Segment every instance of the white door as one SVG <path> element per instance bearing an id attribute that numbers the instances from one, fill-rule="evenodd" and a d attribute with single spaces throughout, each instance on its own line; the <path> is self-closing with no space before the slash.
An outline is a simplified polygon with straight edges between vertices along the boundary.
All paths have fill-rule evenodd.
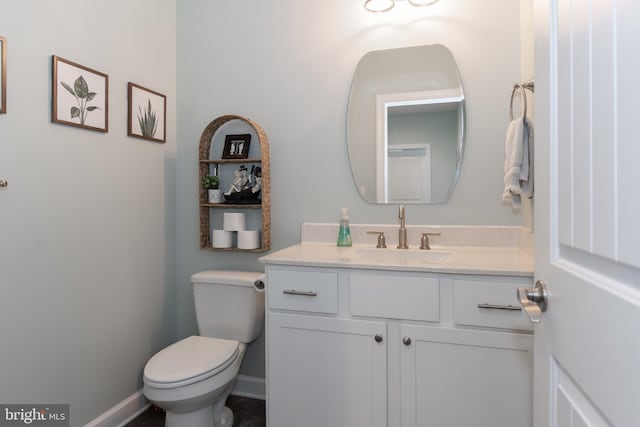
<path id="1" fill-rule="evenodd" d="M 536 279 L 546 281 L 549 290 L 548 307 L 535 329 L 534 372 L 534 423 L 535 427 L 596 426 L 640 427 L 640 255 L 640 139 L 637 134 L 640 117 L 640 3 L 629 0 L 536 0 L 536 190 L 535 213 L 536 249 Z"/>

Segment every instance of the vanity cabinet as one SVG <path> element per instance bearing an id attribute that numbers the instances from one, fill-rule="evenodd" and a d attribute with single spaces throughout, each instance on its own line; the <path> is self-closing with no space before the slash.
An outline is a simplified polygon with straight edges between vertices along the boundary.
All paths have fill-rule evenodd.
<path id="1" fill-rule="evenodd" d="M 401 427 L 477 426 L 492 427 L 498 426 L 521 427 L 530 427 L 532 423 L 531 403 L 532 399 L 531 336 L 522 334 L 405 324 L 401 326 L 402 345 L 400 358 L 401 392 Z"/>
<path id="2" fill-rule="evenodd" d="M 269 426 L 288 427 L 300 426 L 479 427 L 532 427 L 532 332 L 524 314 L 517 308 L 516 287 L 531 285 L 531 277 L 482 276 L 274 265 L 267 265 L 267 417 Z"/>
<path id="3" fill-rule="evenodd" d="M 315 427 L 338 426 L 363 426 L 386 427 L 386 367 L 386 326 L 384 322 L 345 319 L 293 314 L 270 313 L 268 317 L 269 329 L 269 351 L 268 410 L 269 426 L 296 426 Z"/>
<path id="4" fill-rule="evenodd" d="M 313 269 L 268 269 L 267 304 L 269 308 L 267 316 L 268 338 L 267 342 L 268 416 L 270 426 L 293 426 L 320 427 L 344 425 L 386 427 L 386 370 L 387 364 L 386 325 L 384 321 L 348 319 L 336 316 L 338 312 L 339 273 L 335 270 Z"/>

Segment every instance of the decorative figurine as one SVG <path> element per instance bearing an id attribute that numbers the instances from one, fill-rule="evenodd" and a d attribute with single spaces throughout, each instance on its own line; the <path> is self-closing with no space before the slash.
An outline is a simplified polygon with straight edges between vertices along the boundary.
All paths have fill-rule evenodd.
<path id="1" fill-rule="evenodd" d="M 254 204 L 262 203 L 259 197 L 262 186 L 262 175 L 261 168 L 253 165 L 249 174 L 246 166 L 242 165 L 235 173 L 235 178 L 228 191 L 224 193 L 225 199 L 225 203 Z"/>

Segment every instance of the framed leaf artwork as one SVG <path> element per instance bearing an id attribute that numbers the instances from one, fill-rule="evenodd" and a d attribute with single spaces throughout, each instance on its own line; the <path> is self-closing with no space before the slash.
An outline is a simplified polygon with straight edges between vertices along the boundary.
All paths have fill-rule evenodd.
<path id="1" fill-rule="evenodd" d="M 7 60 L 7 43 L 5 38 L 0 36 L 0 114 L 6 113 L 6 100 L 7 78 L 7 68 L 6 64 Z"/>
<path id="2" fill-rule="evenodd" d="M 101 132 L 108 132 L 108 75 L 54 55 L 52 67 L 53 76 L 52 81 L 52 121 L 58 123 Z"/>
<path id="3" fill-rule="evenodd" d="M 128 136 L 135 137 L 162 143 L 166 142 L 166 96 L 154 91 L 133 83 L 128 82 Z"/>

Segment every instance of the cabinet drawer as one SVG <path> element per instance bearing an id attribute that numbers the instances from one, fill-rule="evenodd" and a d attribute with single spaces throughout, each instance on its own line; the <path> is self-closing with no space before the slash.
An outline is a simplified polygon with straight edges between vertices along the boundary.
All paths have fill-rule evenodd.
<path id="1" fill-rule="evenodd" d="M 472 280 L 456 280 L 454 282 L 454 322 L 457 324 L 523 330 L 532 330 L 533 328 L 525 313 L 521 309 L 516 293 L 517 287 L 532 287 L 529 282 L 507 282 Z"/>
<path id="2" fill-rule="evenodd" d="M 439 278 L 370 274 L 357 274 L 350 275 L 350 314 L 355 315 L 425 321 L 439 321 Z"/>
<path id="3" fill-rule="evenodd" d="M 336 314 L 338 310 L 338 272 L 303 271 L 289 270 L 268 270 L 267 303 L 270 309 L 292 310 L 299 311 Z"/>

